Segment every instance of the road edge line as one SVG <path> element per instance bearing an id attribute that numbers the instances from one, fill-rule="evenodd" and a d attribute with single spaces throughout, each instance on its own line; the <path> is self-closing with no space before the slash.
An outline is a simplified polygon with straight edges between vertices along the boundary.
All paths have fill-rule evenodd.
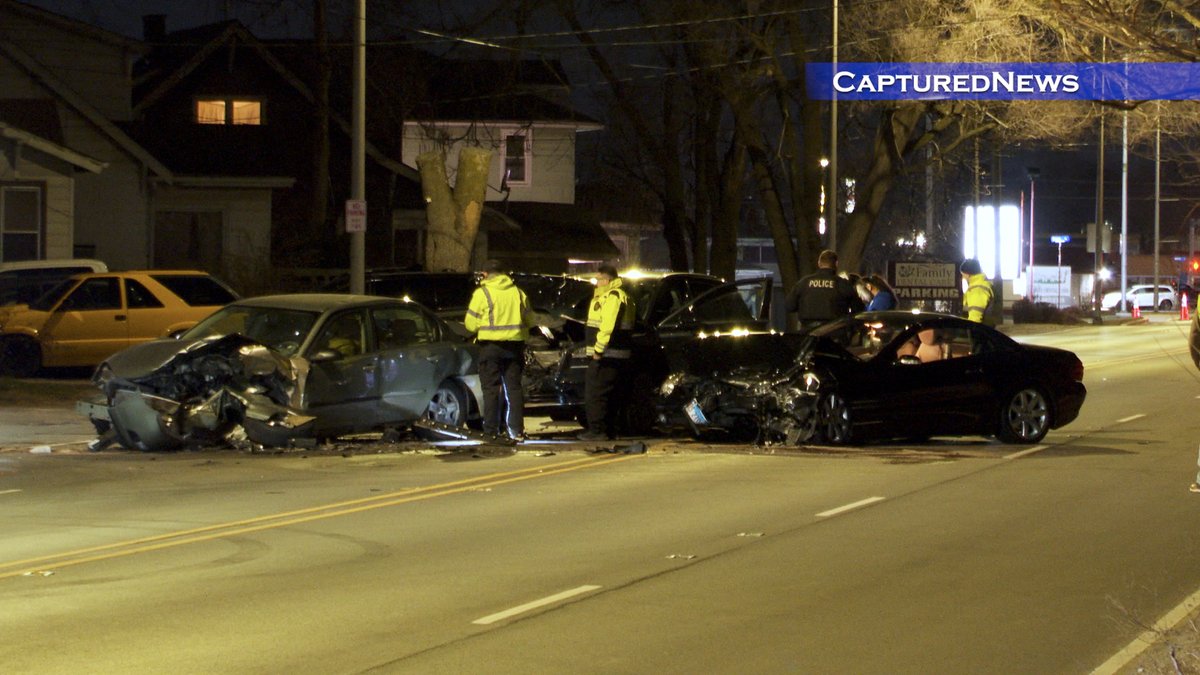
<path id="1" fill-rule="evenodd" d="M 1193 611 L 1200 607 L 1200 590 L 1197 590 L 1165 614 L 1152 626 L 1141 633 L 1123 648 L 1112 656 L 1102 664 L 1092 671 L 1092 675 L 1113 675 L 1160 639 L 1161 635 L 1176 626 Z"/>

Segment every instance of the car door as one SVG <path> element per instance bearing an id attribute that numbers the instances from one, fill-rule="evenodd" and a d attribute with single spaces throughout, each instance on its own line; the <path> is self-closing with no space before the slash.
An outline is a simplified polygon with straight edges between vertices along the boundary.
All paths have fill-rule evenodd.
<path id="1" fill-rule="evenodd" d="M 128 313 L 123 303 L 119 277 L 113 276 L 85 278 L 53 309 L 43 327 L 44 364 L 51 366 L 63 366 L 95 364 L 129 345 L 128 330 Z"/>
<path id="2" fill-rule="evenodd" d="M 369 328 L 367 312 L 363 307 L 331 314 L 322 324 L 304 355 L 309 360 L 309 370 L 305 383 L 305 407 L 309 413 L 318 417 L 318 427 L 325 430 L 336 429 L 369 428 L 377 417 L 378 402 L 380 395 L 377 352 L 373 351 L 373 337 Z"/>
<path id="3" fill-rule="evenodd" d="M 879 416 L 888 427 L 879 435 L 890 436 L 913 436 L 968 433 L 977 428 L 977 421 L 982 411 L 990 407 L 990 387 L 986 384 L 984 355 L 979 354 L 973 327 L 965 322 L 939 323 L 915 326 L 903 336 L 914 337 L 923 330 L 934 327 L 938 334 L 938 341 L 943 347 L 941 358 L 924 362 L 916 361 L 914 356 L 903 360 L 895 351 L 883 352 L 873 360 L 873 381 L 871 388 L 880 395 L 881 409 Z"/>
<path id="4" fill-rule="evenodd" d="M 377 413 L 384 422 L 404 423 L 418 418 L 425 412 L 439 385 L 458 371 L 459 363 L 458 350 L 455 343 L 442 334 L 443 327 L 434 316 L 415 304 L 407 303 L 376 308 L 371 311 L 371 325 L 377 337 L 380 396 Z"/>
<path id="5" fill-rule="evenodd" d="M 128 310 L 129 340 L 133 344 L 163 337 L 164 328 L 169 322 L 163 315 L 164 303 L 153 291 L 137 280 L 127 277 L 124 281 L 126 306 Z"/>

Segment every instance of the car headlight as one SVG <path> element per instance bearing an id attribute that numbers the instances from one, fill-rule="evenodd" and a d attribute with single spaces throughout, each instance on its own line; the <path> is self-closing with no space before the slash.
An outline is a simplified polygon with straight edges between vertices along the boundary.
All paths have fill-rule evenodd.
<path id="1" fill-rule="evenodd" d="M 113 378 L 113 371 L 107 362 L 97 367 L 91 379 L 93 383 L 105 391 L 107 391 L 107 385 Z"/>
<path id="2" fill-rule="evenodd" d="M 673 392 L 677 385 L 681 383 L 684 377 L 683 373 L 671 373 L 660 386 L 660 394 L 665 397 L 670 396 Z"/>
<path id="3" fill-rule="evenodd" d="M 814 393 L 818 391 L 821 384 L 820 379 L 813 371 L 807 371 L 803 373 L 802 378 L 803 390 L 810 393 Z"/>

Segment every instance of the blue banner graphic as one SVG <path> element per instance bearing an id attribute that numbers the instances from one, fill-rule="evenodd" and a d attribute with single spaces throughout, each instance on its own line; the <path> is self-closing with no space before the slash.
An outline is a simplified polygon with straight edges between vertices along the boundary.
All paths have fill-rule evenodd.
<path id="1" fill-rule="evenodd" d="M 1200 100 L 1200 63 L 838 63 L 835 71 L 833 63 L 810 63 L 806 68 L 808 98 L 831 101 L 835 92 L 839 100 L 1127 100 Z"/>

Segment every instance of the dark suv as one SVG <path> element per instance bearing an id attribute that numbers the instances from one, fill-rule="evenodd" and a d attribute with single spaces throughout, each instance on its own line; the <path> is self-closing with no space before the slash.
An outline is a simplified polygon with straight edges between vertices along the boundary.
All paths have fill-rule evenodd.
<path id="1" fill-rule="evenodd" d="M 648 397 L 667 374 L 666 363 L 660 363 L 661 341 L 659 332 L 664 320 L 683 309 L 699 297 L 723 284 L 721 279 L 703 274 L 669 273 L 663 275 L 622 277 L 622 286 L 635 302 L 638 314 L 635 324 L 635 347 L 632 388 L 622 416 L 627 430 L 637 433 L 648 433 L 654 426 L 653 407 Z M 588 305 L 593 287 L 589 282 L 571 287 L 576 300 L 562 303 L 569 310 L 560 314 L 565 321 L 552 330 L 545 330 L 532 338 L 527 352 L 525 406 L 527 413 L 547 415 L 555 419 L 576 419 L 583 422 L 584 382 L 587 360 L 584 338 Z M 526 282 L 515 278 L 516 283 L 525 288 Z"/>

